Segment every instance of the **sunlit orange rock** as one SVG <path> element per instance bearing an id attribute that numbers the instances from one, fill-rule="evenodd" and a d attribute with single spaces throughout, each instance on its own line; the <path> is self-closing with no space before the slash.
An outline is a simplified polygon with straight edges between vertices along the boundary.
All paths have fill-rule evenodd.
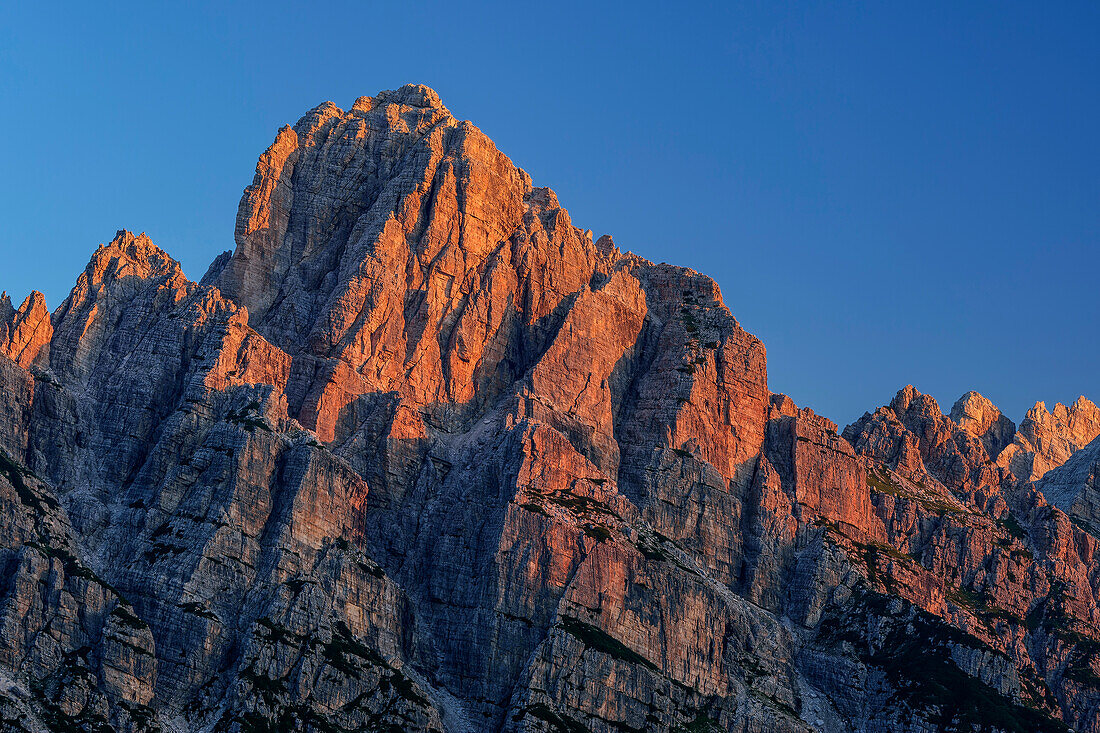
<path id="1" fill-rule="evenodd" d="M 6 293 L 0 294 L 0 352 L 21 366 L 27 368 L 34 364 L 47 358 L 49 344 L 53 334 L 49 311 L 47 310 L 44 296 L 39 291 L 33 291 L 23 302 L 18 310 L 14 309 Z"/>
<path id="2" fill-rule="evenodd" d="M 845 430 L 769 388 L 765 346 L 736 321 L 714 280 L 685 268 L 649 262 L 574 224 L 552 190 L 539 188 L 471 123 L 457 120 L 428 87 L 409 85 L 340 107 L 326 102 L 278 133 L 241 198 L 233 250 L 218 257 L 197 283 L 147 237 L 122 231 L 96 251 L 67 299 L 50 315 L 36 293 L 18 311 L 0 299 L 0 713 L 28 729 L 164 730 L 653 731 L 937 731 L 989 723 L 999 730 L 1100 730 L 1100 600 L 1095 436 L 1100 427 L 1091 402 L 1030 411 L 1018 430 L 990 401 L 971 391 L 945 416 L 934 399 L 910 386 Z"/>

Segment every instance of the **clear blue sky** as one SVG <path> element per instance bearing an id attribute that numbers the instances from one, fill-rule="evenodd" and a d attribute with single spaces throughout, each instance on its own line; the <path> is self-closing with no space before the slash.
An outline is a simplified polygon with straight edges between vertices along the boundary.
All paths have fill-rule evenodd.
<path id="1" fill-rule="evenodd" d="M 1035 400 L 1100 399 L 1100 121 L 1100 5 L 1094 2 L 754 3 L 707 9 L 641 2 L 616 4 L 290 3 L 5 4 L 0 11 L 0 133 L 4 141 L 4 174 L 0 180 L 0 286 L 19 300 L 33 287 L 44 291 L 51 309 L 60 304 L 95 247 L 121 228 L 146 231 L 197 279 L 215 255 L 231 247 L 236 203 L 275 131 L 325 99 L 347 108 L 357 96 L 415 81 L 433 86 L 457 117 L 471 119 L 540 184 L 554 187 L 578 226 L 613 235 L 622 249 L 701 270 L 718 280 L 730 309 L 768 348 L 771 386 L 843 424 L 885 402 L 906 382 L 934 395 L 945 409 L 966 389 L 981 390 L 1017 421 Z"/>

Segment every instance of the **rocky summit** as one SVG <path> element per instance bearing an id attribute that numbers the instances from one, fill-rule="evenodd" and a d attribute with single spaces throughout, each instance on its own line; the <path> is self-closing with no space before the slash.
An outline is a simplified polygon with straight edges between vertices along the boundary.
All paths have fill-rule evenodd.
<path id="1" fill-rule="evenodd" d="M 0 719 L 11 731 L 401 731 L 534 733 L 1060 731 L 1100 732 L 1100 411 L 1090 401 L 1032 409 L 1018 427 L 978 393 L 966 393 L 949 412 L 911 386 L 845 429 L 769 390 L 765 345 L 738 325 L 712 279 L 682 267 L 651 263 L 575 226 L 551 189 L 539 188 L 473 124 L 457 120 L 428 87 L 410 86 L 357 100 L 348 110 L 327 102 L 278 132 L 240 201 L 234 244 L 197 283 L 147 237 L 122 231 L 95 251 L 68 298 L 51 312 L 37 292 L 18 307 L 0 297 Z"/>

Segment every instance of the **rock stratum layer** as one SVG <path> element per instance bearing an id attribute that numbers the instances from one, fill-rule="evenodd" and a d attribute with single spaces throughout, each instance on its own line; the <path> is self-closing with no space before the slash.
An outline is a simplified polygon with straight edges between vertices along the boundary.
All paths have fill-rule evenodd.
<path id="1" fill-rule="evenodd" d="M 768 389 L 765 348 L 730 315 L 713 280 L 684 268 L 649 262 L 573 226 L 551 190 L 537 187 L 472 124 L 456 120 L 427 87 L 409 86 L 358 100 L 346 111 L 328 102 L 278 133 L 239 204 L 234 250 L 219 257 L 198 284 L 145 236 L 122 232 L 96 251 L 68 298 L 51 314 L 36 292 L 17 311 L 5 296 L 0 306 L 0 720 L 11 731 L 373 731 L 631 733 L 642 731 L 1100 731 L 1100 480 L 1100 417 L 1091 402 L 1031 410 L 1019 430 L 986 399 L 970 392 L 947 414 L 912 386 L 844 430 Z"/>

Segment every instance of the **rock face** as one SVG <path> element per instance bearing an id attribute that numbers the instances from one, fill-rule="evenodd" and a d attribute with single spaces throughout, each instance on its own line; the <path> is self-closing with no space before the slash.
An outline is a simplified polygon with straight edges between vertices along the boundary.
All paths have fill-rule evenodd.
<path id="1" fill-rule="evenodd" d="M 1093 534 L 1100 532 L 1100 436 L 1085 447 L 1076 452 L 1062 465 L 1047 472 L 1037 486 L 1051 503 L 1063 510 Z"/>
<path id="2" fill-rule="evenodd" d="M 1021 480 L 1036 481 L 1044 477 L 1047 472 L 1065 463 L 1073 453 L 1088 444 L 1100 434 L 1100 408 L 1082 395 L 1073 405 L 1067 407 L 1058 402 L 1050 412 L 1043 402 L 1038 402 L 1027 412 L 1014 441 L 997 458 L 997 463 Z"/>
<path id="3" fill-rule="evenodd" d="M 6 292 L 0 295 L 0 353 L 24 368 L 30 368 L 48 346 L 52 337 L 52 327 L 50 315 L 47 309 L 44 296 L 39 291 L 33 291 L 24 301 L 18 310 L 14 309 Z"/>
<path id="4" fill-rule="evenodd" d="M 1091 429 L 1086 400 L 1047 419 L 1031 412 L 1018 431 L 987 399 L 969 392 L 946 417 L 934 400 L 911 387 L 845 430 L 768 389 L 765 347 L 734 320 L 713 280 L 687 269 L 650 263 L 575 227 L 551 190 L 537 187 L 472 124 L 454 119 L 430 88 L 411 86 L 359 100 L 347 111 L 327 102 L 277 134 L 240 202 L 234 250 L 218 257 L 198 284 L 146 237 L 123 231 L 97 250 L 70 295 L 51 315 L 35 293 L 18 309 L 0 304 L 0 629 L 0 715 L 11 730 L 229 731 L 795 731 L 1100 730 L 1100 564 L 1088 501 L 1096 476 L 1069 452 Z M 1065 462 L 1052 507 L 1031 481 L 1036 466 Z"/>
<path id="5" fill-rule="evenodd" d="M 997 457 L 1005 447 L 1012 443 L 1016 433 L 1016 425 L 1005 416 L 988 399 L 976 392 L 970 391 L 963 395 L 953 406 L 950 415 L 951 420 L 964 430 L 980 440 L 988 456 Z"/>

